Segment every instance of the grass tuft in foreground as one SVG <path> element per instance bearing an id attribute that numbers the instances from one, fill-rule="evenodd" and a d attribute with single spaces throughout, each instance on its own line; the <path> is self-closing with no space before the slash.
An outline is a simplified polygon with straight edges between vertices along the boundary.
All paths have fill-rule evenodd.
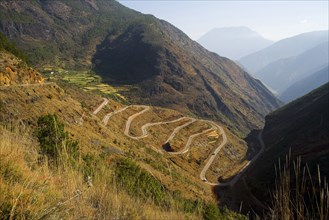
<path id="1" fill-rule="evenodd" d="M 300 157 L 295 161 L 291 161 L 290 154 L 286 156 L 286 162 L 281 166 L 280 160 L 276 169 L 277 178 L 276 181 L 276 187 L 274 191 L 272 201 L 273 205 L 270 210 L 269 219 L 281 219 L 285 220 L 294 219 L 300 220 L 309 219 L 315 219 L 324 220 L 329 219 L 329 190 L 328 183 L 325 177 L 322 177 L 319 168 L 316 175 L 312 175 L 308 166 L 309 165 L 302 166 Z"/>

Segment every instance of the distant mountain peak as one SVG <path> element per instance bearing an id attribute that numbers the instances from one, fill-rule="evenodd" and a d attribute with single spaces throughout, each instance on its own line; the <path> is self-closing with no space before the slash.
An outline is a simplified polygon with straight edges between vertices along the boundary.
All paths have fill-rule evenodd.
<path id="1" fill-rule="evenodd" d="M 233 26 L 231 27 L 220 27 L 220 28 L 218 27 L 213 29 L 208 32 L 208 33 L 215 32 L 222 32 L 223 34 L 230 33 L 241 33 L 239 34 L 243 33 L 248 34 L 253 33 L 259 35 L 256 31 L 253 30 L 248 27 L 244 26 Z"/>
<path id="2" fill-rule="evenodd" d="M 199 43 L 209 50 L 215 52 L 221 56 L 225 56 L 231 59 L 235 60 L 240 58 L 246 55 L 262 49 L 272 44 L 273 42 L 264 38 L 257 32 L 247 27 L 243 26 L 238 26 L 234 27 L 229 27 L 215 28 L 211 30 L 201 37 L 198 41 Z"/>

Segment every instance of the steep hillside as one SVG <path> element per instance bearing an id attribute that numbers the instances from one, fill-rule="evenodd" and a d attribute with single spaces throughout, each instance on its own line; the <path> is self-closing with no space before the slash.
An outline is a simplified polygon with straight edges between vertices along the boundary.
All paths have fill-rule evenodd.
<path id="1" fill-rule="evenodd" d="M 231 61 L 209 52 L 190 39 L 182 32 L 168 23 L 126 8 L 114 1 L 63 1 L 20 1 L 16 2 L 8 1 L 0 1 L 0 7 L 1 15 L 0 30 L 28 52 L 33 63 L 54 65 L 69 67 L 92 68 L 97 74 L 101 75 L 104 81 L 113 85 L 128 85 L 129 89 L 124 95 L 133 103 L 143 103 L 172 108 L 187 113 L 215 120 L 225 124 L 238 135 L 244 135 L 254 128 L 262 126 L 264 115 L 278 107 L 280 103 L 261 83 L 250 76 Z"/>
<path id="2" fill-rule="evenodd" d="M 318 172 L 321 173 L 322 178 L 327 178 L 329 174 L 329 165 L 328 161 L 329 149 L 329 138 L 328 134 L 329 126 L 329 85 L 328 83 L 304 96 L 275 111 L 267 116 L 265 126 L 259 137 L 257 133 L 251 134 L 248 141 L 249 146 L 258 146 L 261 138 L 264 142 L 265 147 L 261 156 L 253 165 L 254 169 L 250 169 L 245 176 L 245 185 L 241 184 L 249 192 L 258 199 L 251 200 L 263 202 L 263 206 L 258 206 L 259 202 L 253 203 L 252 204 L 262 208 L 274 205 L 270 203 L 271 196 L 270 192 L 275 188 L 274 184 L 277 179 L 275 174 L 278 174 L 278 162 L 281 161 L 282 169 L 290 150 L 291 161 L 296 160 L 297 157 L 301 156 L 301 166 L 308 164 L 309 170 L 305 176 L 306 179 L 310 172 L 314 182 L 314 186 L 308 181 L 306 187 L 318 187 Z M 293 176 L 289 182 L 292 191 L 296 184 Z M 292 167 L 292 176 L 295 175 Z M 275 171 L 275 164 L 277 168 Z"/>
<path id="3" fill-rule="evenodd" d="M 203 47 L 220 55 L 221 56 L 227 57 L 233 60 L 237 60 L 245 56 L 255 52 L 263 49 L 266 47 L 270 46 L 273 42 L 262 37 L 257 32 L 253 31 L 247 27 L 240 26 L 242 27 L 232 27 L 216 28 L 208 32 L 201 37 L 198 41 Z"/>
<path id="4" fill-rule="evenodd" d="M 141 140 L 127 137 L 122 131 L 129 117 L 141 111 L 141 107 L 131 107 L 125 111 L 110 118 L 106 126 L 102 121 L 104 116 L 124 106 L 110 100 L 104 107 L 99 107 L 103 100 L 99 96 L 81 91 L 75 91 L 69 85 L 67 92 L 54 83 L 48 84 L 35 84 L 27 86 L 0 86 L 0 131 L 1 135 L 0 170 L 1 189 L 0 204 L 1 213 L 8 217 L 14 214 L 18 218 L 39 218 L 43 216 L 54 218 L 63 217 L 67 219 L 86 218 L 105 218 L 110 215 L 125 217 L 151 219 L 169 217 L 175 219 L 179 219 L 186 215 L 193 219 L 199 219 L 208 214 L 215 214 L 206 211 L 207 207 L 216 208 L 211 186 L 201 180 L 199 176 L 207 158 L 223 139 L 213 129 L 211 134 L 204 133 L 194 138 L 189 154 L 172 155 L 163 151 L 162 145 L 176 126 L 183 125 L 185 121 L 151 127 L 149 137 Z M 55 169 L 44 158 L 41 144 L 37 140 L 35 131 L 39 126 L 39 119 L 48 114 L 56 114 L 65 127 L 71 140 L 78 141 L 78 159 L 74 159 L 72 164 L 68 162 Z M 229 141 L 208 170 L 206 178 L 216 183 L 219 176 L 226 180 L 239 171 L 245 160 L 246 145 L 226 129 Z M 179 113 L 168 109 L 152 108 L 148 113 L 134 120 L 129 131 L 130 135 L 138 136 L 142 125 L 151 122 L 172 120 L 183 116 Z M 185 143 L 190 135 L 209 129 L 209 125 L 200 122 L 183 129 L 175 138 L 172 145 L 179 148 Z M 12 209 L 12 200 L 17 192 L 23 195 L 16 209 Z M 92 186 L 88 189 L 87 175 L 92 177 Z M 32 185 L 24 185 L 24 181 L 28 181 Z M 228 211 L 225 215 L 236 215 Z M 67 153 L 60 156 L 66 158 Z M 50 133 L 48 138 L 55 133 Z M 65 147 L 70 152 L 69 146 Z M 73 99 L 79 97 L 79 101 Z"/>
<path id="5" fill-rule="evenodd" d="M 329 71 L 328 66 L 324 68 L 299 81 L 295 83 L 288 88 L 279 96 L 280 100 L 281 100 L 287 103 L 293 100 L 302 96 L 316 88 L 328 82 L 329 80 Z"/>
<path id="6" fill-rule="evenodd" d="M 258 71 L 263 68 L 270 63 L 286 58 L 293 57 L 297 56 L 310 49 L 324 42 L 328 41 L 328 30 L 320 31 L 305 33 L 295 36 L 281 40 L 266 48 L 262 50 L 246 56 L 240 59 L 239 61 L 250 73 L 254 74 Z"/>
<path id="7" fill-rule="evenodd" d="M 142 22 L 145 18 L 139 13 L 128 10 L 122 7 L 117 3 L 113 1 L 80 0 L 76 1 L 64 0 L 54 1 L 50 0 L 40 1 L 6 1 L 0 1 L 0 31 L 8 37 L 27 52 L 29 56 L 29 60 L 36 66 L 41 66 L 45 64 L 50 64 L 53 66 L 82 68 L 91 66 L 91 58 L 95 51 L 96 47 L 109 33 L 118 34 L 130 25 L 134 23 Z"/>
<path id="8" fill-rule="evenodd" d="M 320 44 L 315 47 L 308 50 L 297 56 L 282 59 L 270 63 L 260 70 L 255 73 L 255 77 L 259 79 L 272 89 L 280 94 L 286 89 L 294 83 L 308 76 L 318 70 L 329 62 L 328 51 L 329 46 L 328 41 Z"/>

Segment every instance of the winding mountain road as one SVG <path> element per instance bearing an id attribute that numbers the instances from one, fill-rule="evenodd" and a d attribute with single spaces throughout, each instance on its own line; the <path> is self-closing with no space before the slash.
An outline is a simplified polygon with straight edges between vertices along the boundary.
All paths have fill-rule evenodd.
<path id="1" fill-rule="evenodd" d="M 107 125 L 108 123 L 108 121 L 110 118 L 111 117 L 114 115 L 126 110 L 128 108 L 132 106 L 127 106 L 123 108 L 107 114 L 105 115 L 103 121 L 101 121 L 105 124 L 103 125 Z"/>
<path id="2" fill-rule="evenodd" d="M 230 182 L 224 183 L 213 183 L 209 182 L 206 178 L 206 174 L 207 170 L 208 170 L 215 159 L 217 155 L 222 148 L 227 142 L 227 137 L 223 129 L 223 128 L 212 122 L 211 122 L 215 128 L 216 126 L 218 130 L 219 129 L 222 135 L 223 139 L 222 143 L 221 143 L 211 155 L 205 165 L 200 174 L 200 179 L 207 183 L 207 184 L 215 186 L 216 185 L 224 186 L 226 185 L 230 185 Z"/>
<path id="3" fill-rule="evenodd" d="M 149 106 L 142 105 L 137 107 L 141 107 L 144 108 L 143 110 L 132 115 L 127 119 L 126 126 L 124 132 L 124 134 L 128 137 L 132 138 L 133 139 L 140 139 L 140 137 L 135 137 L 130 135 L 129 133 L 131 124 L 134 119 L 145 112 L 150 110 L 150 107 Z"/>
<path id="4" fill-rule="evenodd" d="M 211 128 L 203 131 L 189 136 L 188 140 L 184 148 L 181 150 L 177 152 L 168 152 L 168 153 L 173 155 L 184 154 L 188 152 L 190 148 L 190 146 L 194 138 L 196 137 L 214 130 L 214 128 Z"/>
<path id="5" fill-rule="evenodd" d="M 185 119 L 186 119 L 186 117 L 182 117 L 171 121 L 158 122 L 152 123 L 148 123 L 144 125 L 141 127 L 142 133 L 142 135 L 138 137 L 134 137 L 130 135 L 126 135 L 129 136 L 131 138 L 135 139 L 139 139 L 144 138 L 148 136 L 148 132 L 147 129 L 152 126 L 165 124 L 174 123 L 181 121 Z M 128 129 L 128 132 L 130 128 L 125 127 Z"/>
<path id="6" fill-rule="evenodd" d="M 179 131 L 185 127 L 186 127 L 191 124 L 195 122 L 197 120 L 193 118 L 187 118 L 191 121 L 185 123 L 185 124 L 179 126 L 175 128 L 169 137 L 165 142 L 165 143 L 169 143 L 175 136 Z M 183 117 L 184 119 L 188 117 Z"/>
<path id="7" fill-rule="evenodd" d="M 223 147 L 227 142 L 227 137 L 222 127 L 211 121 L 205 120 L 198 120 L 194 118 L 186 117 L 182 117 L 170 121 L 154 122 L 145 124 L 141 127 L 142 133 L 140 136 L 132 136 L 130 133 L 130 128 L 131 124 L 135 118 L 141 115 L 150 110 L 150 106 L 142 105 L 130 105 L 110 113 L 106 114 L 102 121 L 106 126 L 111 116 L 122 112 L 131 107 L 139 107 L 144 109 L 130 116 L 127 120 L 125 126 L 124 134 L 128 137 L 136 140 L 144 138 L 148 136 L 148 128 L 152 126 L 164 124 L 175 123 L 186 119 L 190 119 L 187 122 L 175 128 L 168 138 L 165 143 L 169 143 L 175 136 L 180 130 L 197 121 L 201 121 L 211 125 L 211 128 L 207 129 L 191 135 L 187 138 L 189 139 L 182 150 L 176 152 L 172 152 L 164 151 L 169 154 L 174 155 L 184 154 L 188 152 L 193 141 L 196 137 L 210 132 L 215 130 L 219 131 L 223 138 L 223 140 L 208 158 L 207 161 L 200 174 L 200 179 L 207 184 L 213 186 L 231 186 L 235 184 L 239 179 L 246 169 L 252 162 L 256 160 L 263 151 L 264 147 L 261 137 L 261 131 L 258 137 L 262 146 L 261 150 L 252 160 L 245 164 L 243 168 L 240 171 L 234 178 L 227 182 L 223 183 L 215 183 L 209 182 L 206 178 L 206 174 L 208 170 L 214 161 L 217 155 Z M 109 102 L 105 97 L 103 103 L 92 113 L 96 114 Z"/>

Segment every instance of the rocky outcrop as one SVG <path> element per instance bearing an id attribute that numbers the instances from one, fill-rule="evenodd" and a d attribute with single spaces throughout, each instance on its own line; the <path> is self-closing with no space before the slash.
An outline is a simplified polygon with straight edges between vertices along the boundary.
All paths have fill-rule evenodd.
<path id="1" fill-rule="evenodd" d="M 37 71 L 30 67 L 18 58 L 11 54 L 5 51 L 0 51 L 0 86 L 4 86 L 20 84 L 28 84 L 43 83 L 44 79 L 41 74 L 37 72 Z"/>

